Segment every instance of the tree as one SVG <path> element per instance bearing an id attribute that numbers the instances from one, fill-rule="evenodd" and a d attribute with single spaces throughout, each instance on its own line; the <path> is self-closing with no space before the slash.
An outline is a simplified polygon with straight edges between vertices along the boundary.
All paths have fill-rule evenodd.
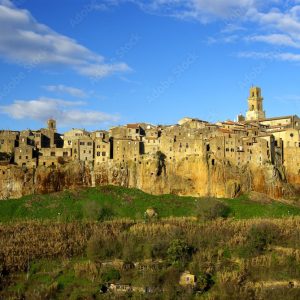
<path id="1" fill-rule="evenodd" d="M 167 259 L 170 264 L 177 264 L 181 263 L 184 264 L 191 257 L 193 250 L 193 248 L 188 245 L 185 241 L 178 239 L 176 239 L 172 241 L 167 250 Z"/>
<path id="2" fill-rule="evenodd" d="M 200 200 L 198 206 L 197 211 L 197 215 L 198 219 L 204 221 L 208 221 L 213 220 L 217 218 L 227 218 L 230 212 L 230 208 L 224 203 L 218 200 L 211 198 L 209 199 Z"/>

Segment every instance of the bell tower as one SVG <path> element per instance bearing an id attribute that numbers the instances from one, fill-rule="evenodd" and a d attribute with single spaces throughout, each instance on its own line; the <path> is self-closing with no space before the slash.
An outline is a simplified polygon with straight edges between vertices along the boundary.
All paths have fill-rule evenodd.
<path id="1" fill-rule="evenodd" d="M 248 110 L 246 114 L 246 121 L 257 120 L 261 120 L 266 118 L 265 112 L 263 109 L 263 98 L 261 95 L 261 88 L 257 87 L 251 87 L 250 90 L 250 95 L 248 99 Z"/>
<path id="2" fill-rule="evenodd" d="M 53 131 L 56 132 L 56 121 L 54 119 L 50 119 L 47 121 L 48 129 Z"/>

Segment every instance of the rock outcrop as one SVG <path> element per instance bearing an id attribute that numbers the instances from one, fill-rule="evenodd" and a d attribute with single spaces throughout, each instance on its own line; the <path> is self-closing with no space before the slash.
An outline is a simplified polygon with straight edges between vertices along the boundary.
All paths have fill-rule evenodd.
<path id="1" fill-rule="evenodd" d="M 81 187 L 87 187 L 97 185 L 107 185 L 109 184 L 137 188 L 152 194 L 173 194 L 189 196 L 195 196 L 226 197 L 233 198 L 243 193 L 253 191 L 265 194 L 274 199 L 293 196 L 295 188 L 287 182 L 283 169 L 279 169 L 270 163 L 256 168 L 246 166 L 240 167 L 231 165 L 226 161 L 218 161 L 213 165 L 209 164 L 205 158 L 193 157 L 175 162 L 166 162 L 160 157 L 153 158 L 136 162 L 120 163 L 110 162 L 94 167 L 85 165 L 81 162 L 74 162 L 54 168 L 41 166 L 36 169 L 24 169 L 11 165 L 0 168 L 0 199 L 18 198 L 24 195 L 33 194 L 43 194 Z"/>

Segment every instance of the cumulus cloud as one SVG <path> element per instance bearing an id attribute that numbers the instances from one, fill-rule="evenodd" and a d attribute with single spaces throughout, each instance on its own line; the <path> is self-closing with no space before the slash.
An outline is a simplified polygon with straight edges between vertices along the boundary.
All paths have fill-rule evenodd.
<path id="1" fill-rule="evenodd" d="M 60 99 L 42 97 L 34 100 L 15 100 L 12 104 L 4 106 L 0 106 L 0 110 L 2 114 L 5 114 L 14 119 L 30 119 L 44 122 L 50 118 L 55 118 L 63 126 L 79 126 L 77 125 L 85 126 L 106 123 L 112 123 L 119 120 L 119 116 L 104 113 L 99 111 L 85 110 L 85 103 L 81 101 L 67 101 Z"/>
<path id="2" fill-rule="evenodd" d="M 87 93 L 84 90 L 73 87 L 68 86 L 60 84 L 61 85 L 51 85 L 43 86 L 44 89 L 50 92 L 52 92 L 62 94 L 66 94 L 79 98 L 83 98 L 87 97 Z"/>
<path id="3" fill-rule="evenodd" d="M 35 20 L 28 10 L 20 9 L 13 5 L 12 1 L 4 0 L 0 0 L 0 56 L 12 62 L 20 64 L 33 64 L 37 66 L 42 65 L 63 65 L 68 67 L 83 75 L 98 77 L 104 77 L 119 72 L 126 72 L 131 69 L 124 63 L 108 63 L 103 56 L 97 54 L 80 44 L 75 40 L 60 34 L 52 30 L 48 27 Z"/>

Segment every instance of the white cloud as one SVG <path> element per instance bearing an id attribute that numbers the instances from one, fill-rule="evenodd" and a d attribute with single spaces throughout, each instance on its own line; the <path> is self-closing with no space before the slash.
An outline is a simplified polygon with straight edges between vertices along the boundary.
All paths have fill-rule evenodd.
<path id="1" fill-rule="evenodd" d="M 279 53 L 281 52 L 260 52 L 251 51 L 247 52 L 242 52 L 238 53 L 238 56 L 242 58 L 248 58 L 261 59 L 276 60 L 294 62 L 300 62 L 300 54 L 293 53 L 287 52 Z"/>
<path id="2" fill-rule="evenodd" d="M 275 45 L 282 46 L 288 46 L 298 48 L 300 47 L 300 41 L 298 42 L 294 41 L 289 35 L 283 34 L 270 34 L 268 35 L 257 35 L 251 36 L 246 38 L 247 41 L 254 42 L 263 42 Z"/>
<path id="3" fill-rule="evenodd" d="M 36 21 L 29 11 L 17 8 L 9 0 L 0 0 L 0 55 L 10 61 L 19 64 L 34 64 L 35 66 L 52 64 L 67 66 L 82 75 L 98 77 L 104 77 L 119 72 L 125 72 L 131 69 L 124 63 L 108 63 L 102 56 L 97 54 L 80 44 L 75 40 L 55 32 L 48 27 Z"/>
<path id="4" fill-rule="evenodd" d="M 136 4 L 142 9 L 147 12 L 162 15 L 174 17 L 182 19 L 186 19 L 197 20 L 201 22 L 206 23 L 213 20 L 217 18 L 226 19 L 235 19 L 240 18 L 245 15 L 249 9 L 255 5 L 259 1 L 255 0 L 216 0 L 212 1 L 202 0 L 188 0 L 184 1 L 180 0 L 154 0 L 150 1 L 130 0 L 121 0 L 118 2 L 131 2 Z"/>
<path id="5" fill-rule="evenodd" d="M 68 86 L 60 84 L 61 85 L 51 85 L 43 86 L 44 89 L 50 92 L 58 93 L 63 94 L 68 94 L 74 97 L 83 98 L 87 97 L 87 93 L 84 90 L 73 87 Z"/>
<path id="6" fill-rule="evenodd" d="M 77 125 L 85 126 L 106 123 L 110 123 L 118 121 L 119 117 L 115 115 L 112 115 L 97 111 L 84 110 L 85 103 L 80 101 L 74 102 L 50 98 L 42 97 L 38 99 L 25 101 L 26 100 L 15 100 L 12 104 L 4 106 L 0 106 L 1 113 L 5 114 L 14 119 L 29 119 L 43 122 L 50 118 L 54 118 L 63 126 L 79 126 Z"/>
<path id="7" fill-rule="evenodd" d="M 242 31 L 244 39 L 250 42 L 255 43 L 259 42 L 279 46 L 299 48 L 300 44 L 300 0 L 291 0 L 287 1 L 281 0 L 270 0 L 266 1 L 260 0 L 212 0 L 214 1 L 203 0 L 115 0 L 113 4 L 128 2 L 138 5 L 142 10 L 146 12 L 163 16 L 173 17 L 185 20 L 195 20 L 204 23 L 222 20 L 224 27 L 221 31 L 223 35 L 229 34 L 228 38 L 223 36 L 219 38 L 213 37 L 208 38 L 210 43 L 221 42 L 226 43 L 234 41 L 237 36 L 231 33 L 235 31 Z M 247 37 L 249 31 L 253 34 Z M 111 1 L 107 0 L 108 4 Z"/>

